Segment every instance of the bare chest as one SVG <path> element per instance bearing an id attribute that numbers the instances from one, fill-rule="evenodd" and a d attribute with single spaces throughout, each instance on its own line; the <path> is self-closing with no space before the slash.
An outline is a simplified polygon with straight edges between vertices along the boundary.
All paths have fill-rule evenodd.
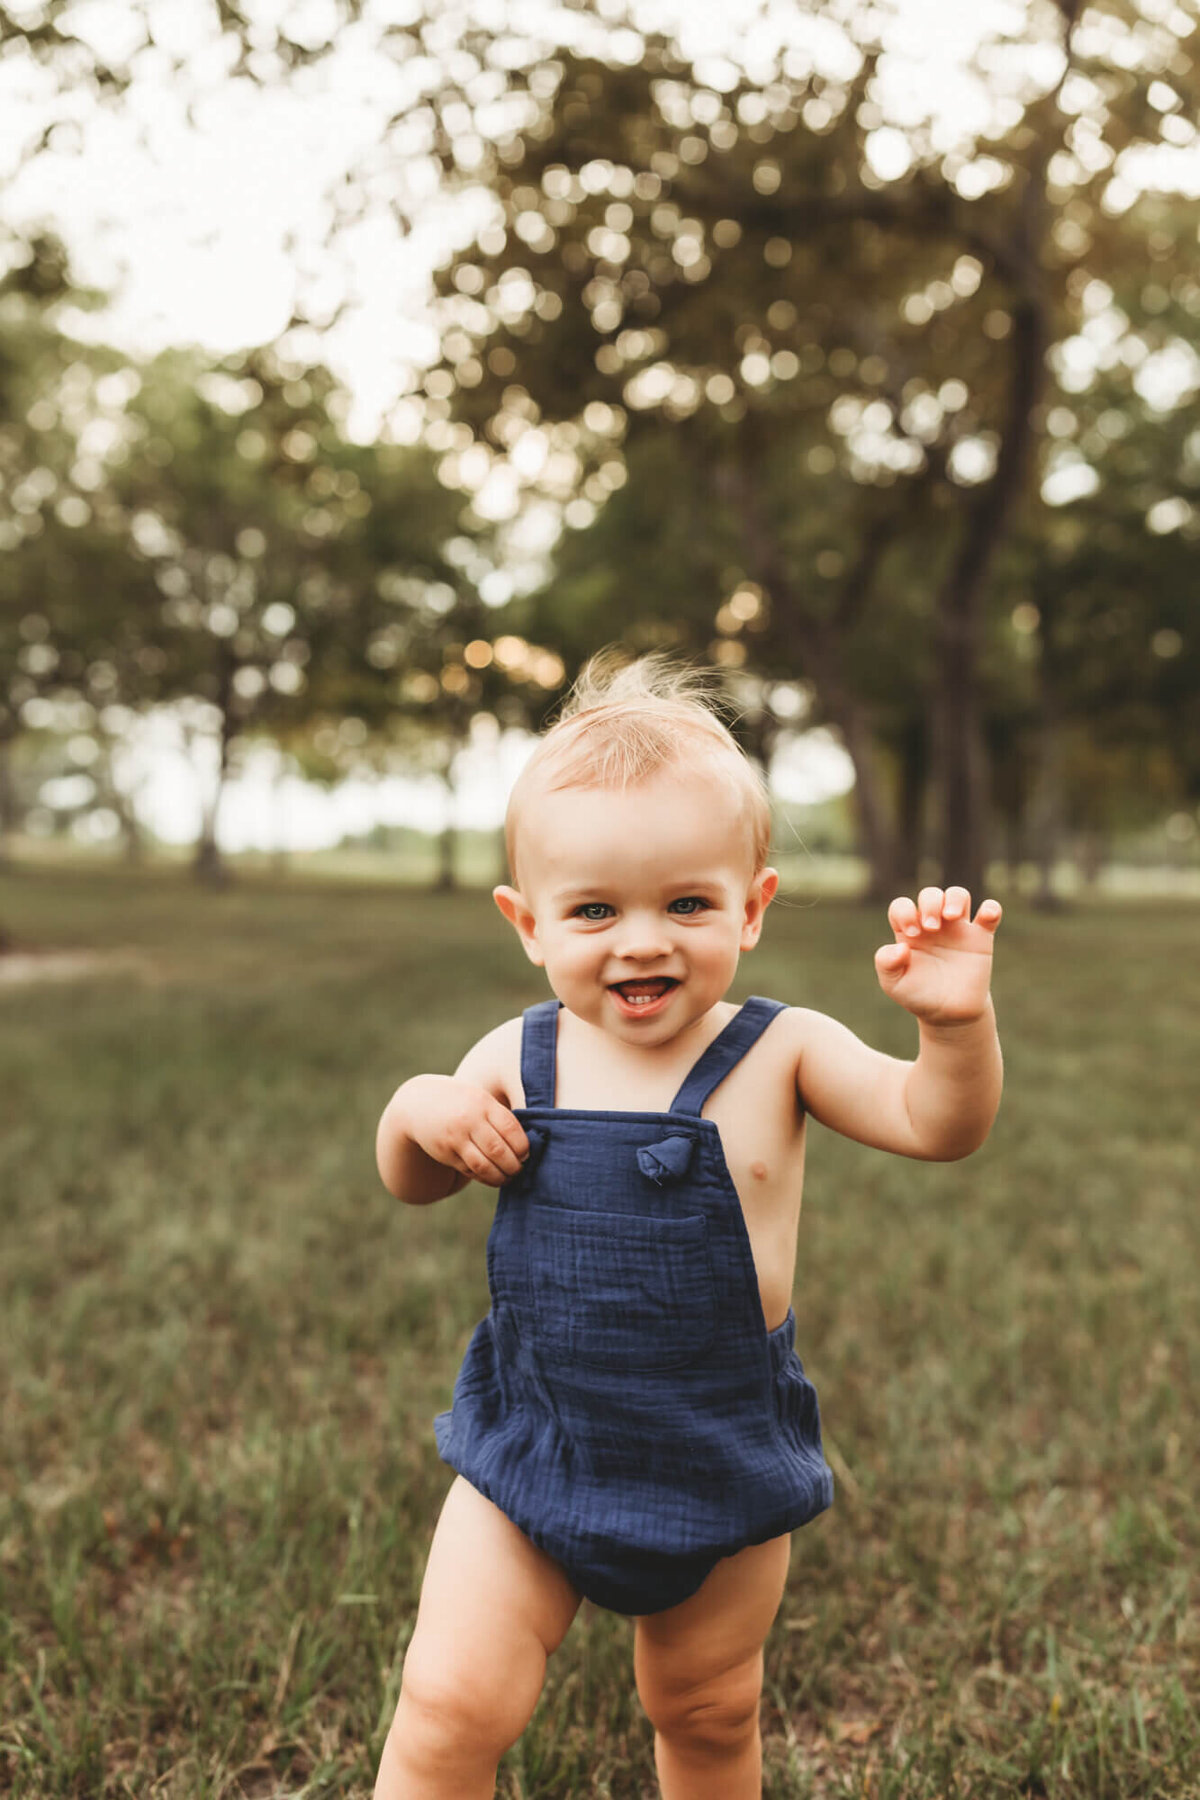
<path id="1" fill-rule="evenodd" d="M 766 1326 L 769 1331 L 785 1319 L 793 1290 L 804 1172 L 805 1119 L 795 1100 L 794 1086 L 776 1091 L 768 1070 L 760 1071 L 761 1079 L 737 1080 L 742 1071 L 736 1070 L 704 1107 L 704 1115 L 717 1125 L 729 1174 L 741 1205 L 755 1267 Z"/>

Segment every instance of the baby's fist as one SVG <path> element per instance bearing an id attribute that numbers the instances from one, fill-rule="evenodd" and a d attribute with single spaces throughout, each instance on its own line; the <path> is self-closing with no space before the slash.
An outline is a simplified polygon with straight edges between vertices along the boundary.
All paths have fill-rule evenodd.
<path id="1" fill-rule="evenodd" d="M 430 1157 L 483 1184 L 498 1187 L 519 1173 L 530 1148 L 526 1134 L 511 1110 L 483 1087 L 456 1077 L 429 1075 L 415 1078 L 412 1086 L 421 1086 L 411 1105 L 411 1134 Z"/>

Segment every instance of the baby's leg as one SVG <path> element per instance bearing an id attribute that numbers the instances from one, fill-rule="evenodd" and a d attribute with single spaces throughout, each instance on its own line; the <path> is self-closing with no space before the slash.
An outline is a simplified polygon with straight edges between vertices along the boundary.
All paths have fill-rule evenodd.
<path id="1" fill-rule="evenodd" d="M 634 1662 L 639 1698 L 655 1729 L 655 1759 L 663 1800 L 762 1800 L 762 1754 L 759 1713 L 763 1673 L 763 1643 L 780 1604 L 789 1567 L 790 1533 L 720 1560 L 695 1595 L 666 1611 L 636 1618 Z"/>
<path id="2" fill-rule="evenodd" d="M 557 1563 L 540 1550 L 497 1508 L 459 1475 L 450 1487 L 431 1543 L 414 1632 L 405 1659 L 401 1691 L 374 1789 L 375 1800 L 492 1800 L 499 1758 L 525 1729 L 541 1693 L 548 1655 L 561 1643 L 582 1599 Z"/>

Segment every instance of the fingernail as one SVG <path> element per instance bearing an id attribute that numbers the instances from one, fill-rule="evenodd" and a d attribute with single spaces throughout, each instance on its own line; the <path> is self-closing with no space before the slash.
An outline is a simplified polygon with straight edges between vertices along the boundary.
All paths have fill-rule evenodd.
<path id="1" fill-rule="evenodd" d="M 936 928 L 938 921 L 935 916 L 927 916 L 923 922 L 925 928 Z"/>
<path id="2" fill-rule="evenodd" d="M 916 925 L 910 925 L 905 928 L 906 934 L 911 937 L 915 937 L 919 935 L 920 928 Z"/>

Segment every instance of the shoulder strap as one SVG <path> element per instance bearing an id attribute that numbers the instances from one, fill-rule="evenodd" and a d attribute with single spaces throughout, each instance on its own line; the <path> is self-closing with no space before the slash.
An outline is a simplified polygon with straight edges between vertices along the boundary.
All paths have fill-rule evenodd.
<path id="1" fill-rule="evenodd" d="M 556 997 L 530 1006 L 524 1010 L 521 1049 L 521 1077 L 526 1107 L 553 1107 L 555 1102 L 557 1028 L 561 1003 Z"/>
<path id="2" fill-rule="evenodd" d="M 685 1079 L 670 1108 L 671 1113 L 699 1115 L 710 1094 L 755 1043 L 778 1013 L 786 1009 L 786 1003 L 752 995 L 702 1054 Z"/>

